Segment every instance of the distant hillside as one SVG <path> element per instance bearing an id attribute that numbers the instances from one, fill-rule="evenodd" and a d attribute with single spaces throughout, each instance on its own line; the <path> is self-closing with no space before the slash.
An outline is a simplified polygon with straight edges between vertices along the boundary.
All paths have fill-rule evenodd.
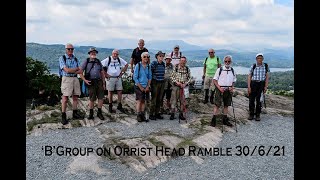
<path id="1" fill-rule="evenodd" d="M 26 56 L 46 63 L 50 69 L 58 69 L 58 62 L 59 57 L 65 53 L 64 45 L 59 44 L 49 45 L 34 43 L 26 43 Z M 265 57 L 264 62 L 269 63 L 270 67 L 292 68 L 294 64 L 293 49 L 294 48 L 286 50 L 280 50 L 266 49 L 264 53 Z M 233 50 L 220 49 L 216 49 L 216 55 L 222 59 L 224 56 L 229 54 L 232 55 L 234 62 L 233 66 L 243 66 L 248 67 L 255 62 L 255 56 L 256 52 L 245 51 L 241 52 Z M 190 50 L 188 51 L 182 51 L 183 55 L 185 55 L 188 59 L 188 65 L 191 67 L 203 66 L 203 61 L 208 55 L 207 50 Z M 88 57 L 88 49 L 92 46 L 75 46 L 75 54 L 81 62 Z M 101 48 L 98 46 L 97 48 L 99 52 L 97 55 L 99 59 L 103 59 L 110 55 L 113 49 L 107 48 Z M 131 54 L 134 49 L 120 49 L 120 56 L 128 62 L 130 61 Z M 155 60 L 154 55 L 159 49 L 153 49 L 146 46 L 150 51 L 151 61 Z M 168 53 L 170 52 L 170 50 L 160 49 L 161 50 Z M 132 47 L 135 48 L 136 46 Z"/>

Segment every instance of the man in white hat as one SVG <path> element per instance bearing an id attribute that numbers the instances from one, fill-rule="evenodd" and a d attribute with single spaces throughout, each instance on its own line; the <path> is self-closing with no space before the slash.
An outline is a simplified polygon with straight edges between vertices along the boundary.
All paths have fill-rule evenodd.
<path id="1" fill-rule="evenodd" d="M 171 53 L 172 64 L 175 66 L 175 65 L 179 64 L 179 62 L 182 56 L 182 51 L 181 53 L 179 45 L 175 45 L 173 51 Z"/>
<path id="2" fill-rule="evenodd" d="M 256 116 L 255 121 L 260 121 L 261 105 L 260 101 L 261 93 L 265 93 L 267 91 L 268 85 L 269 74 L 270 70 L 267 63 L 262 63 L 264 59 L 264 57 L 262 53 L 258 53 L 256 56 L 256 63 L 251 66 L 250 69 L 248 76 L 248 85 L 249 105 L 249 115 L 248 120 L 252 120 L 254 117 L 254 113 Z M 255 103 L 256 100 L 256 105 Z"/>

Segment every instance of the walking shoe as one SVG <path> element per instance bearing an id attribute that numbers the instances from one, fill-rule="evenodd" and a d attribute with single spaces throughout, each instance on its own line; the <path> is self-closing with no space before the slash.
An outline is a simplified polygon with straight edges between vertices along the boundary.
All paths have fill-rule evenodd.
<path id="1" fill-rule="evenodd" d="M 216 117 L 215 115 L 212 117 L 211 126 L 214 127 L 216 126 Z"/>
<path id="2" fill-rule="evenodd" d="M 67 119 L 66 118 L 66 114 L 64 111 L 62 114 L 62 118 L 61 122 L 64 126 L 65 125 L 69 123 Z"/>
<path id="3" fill-rule="evenodd" d="M 252 114 L 250 114 L 248 118 L 248 120 L 253 120 L 253 118 L 254 118 Z"/>
<path id="4" fill-rule="evenodd" d="M 186 120 L 186 119 L 183 115 L 183 113 L 180 113 L 179 115 L 179 119 L 182 120 Z"/>
<path id="5" fill-rule="evenodd" d="M 143 112 L 141 112 L 142 121 L 149 122 L 149 119 L 147 119 L 145 113 Z M 149 118 L 150 118 L 150 117 L 149 116 Z"/>
<path id="6" fill-rule="evenodd" d="M 156 114 L 155 118 L 158 119 L 163 119 L 163 118 L 160 114 Z"/>
<path id="7" fill-rule="evenodd" d="M 94 119 L 93 114 L 93 109 L 90 109 L 90 111 L 88 119 Z"/>
<path id="8" fill-rule="evenodd" d="M 208 97 L 206 97 L 203 102 L 204 104 L 208 103 Z"/>
<path id="9" fill-rule="evenodd" d="M 137 121 L 140 122 L 144 121 L 143 120 L 142 115 L 141 117 L 141 113 L 138 113 L 137 117 Z"/>
<path id="10" fill-rule="evenodd" d="M 78 112 L 78 110 L 73 110 L 73 119 L 83 119 L 83 115 L 82 117 Z"/>
<path id="11" fill-rule="evenodd" d="M 152 120 L 156 120 L 156 116 L 152 115 L 150 115 L 149 119 Z"/>
<path id="12" fill-rule="evenodd" d="M 112 104 L 109 104 L 109 113 L 115 113 L 115 110 L 112 109 Z"/>
<path id="13" fill-rule="evenodd" d="M 234 126 L 229 122 L 229 118 L 226 116 L 224 116 L 223 120 L 223 124 L 231 127 Z"/>
<path id="14" fill-rule="evenodd" d="M 97 116 L 100 120 L 104 120 L 105 119 L 103 115 L 102 116 L 102 112 L 98 112 L 97 115 Z"/>
<path id="15" fill-rule="evenodd" d="M 170 120 L 174 120 L 175 119 L 174 114 L 175 113 L 170 113 Z"/>
<path id="16" fill-rule="evenodd" d="M 260 115 L 261 114 L 257 114 L 255 119 L 256 121 L 260 121 L 261 120 Z"/>
<path id="17" fill-rule="evenodd" d="M 119 103 L 117 107 L 118 110 L 122 112 L 124 112 L 124 110 L 121 103 Z"/>

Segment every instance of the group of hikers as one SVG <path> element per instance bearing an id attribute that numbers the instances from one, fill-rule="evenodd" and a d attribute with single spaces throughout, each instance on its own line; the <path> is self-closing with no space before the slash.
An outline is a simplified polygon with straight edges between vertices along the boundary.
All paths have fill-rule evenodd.
<path id="1" fill-rule="evenodd" d="M 184 92 L 189 86 L 192 80 L 190 69 L 187 65 L 187 58 L 182 53 L 178 45 L 174 46 L 173 51 L 167 54 L 159 50 L 155 55 L 155 61 L 150 62 L 150 55 L 148 49 L 144 47 L 144 39 L 139 39 L 138 46 L 133 51 L 130 59 L 132 78 L 134 85 L 136 104 L 137 122 L 148 122 L 149 120 L 163 119 L 163 114 L 170 113 L 170 120 L 175 120 L 175 114 L 177 111 L 179 120 L 187 120 L 182 109 L 187 107 L 185 102 L 184 107 L 180 107 L 185 100 Z M 104 91 L 108 90 L 109 110 L 110 113 L 115 113 L 112 103 L 113 92 L 117 90 L 117 109 L 124 113 L 122 105 L 122 77 L 129 67 L 127 62 L 119 56 L 119 50 L 115 49 L 112 51 L 112 55 L 100 61 L 97 57 L 98 51 L 94 46 L 88 50 L 88 57 L 80 66 L 78 60 L 74 55 L 74 46 L 69 43 L 65 45 L 66 53 L 59 58 L 59 62 L 61 78 L 62 108 L 62 118 L 61 122 L 63 125 L 68 124 L 66 113 L 68 98 L 72 97 L 73 119 L 83 119 L 78 110 L 78 98 L 81 94 L 80 82 L 78 76 L 78 74 L 88 88 L 89 104 L 89 108 L 90 112 L 88 117 L 89 121 L 94 119 L 94 103 L 98 98 L 98 106 L 97 117 L 102 120 L 105 120 L 101 110 L 104 100 Z M 228 112 L 228 106 L 231 106 L 233 92 L 236 79 L 236 73 L 231 66 L 232 62 L 232 55 L 227 55 L 221 60 L 215 54 L 214 49 L 208 49 L 208 55 L 204 61 L 203 75 L 204 87 L 204 98 L 203 103 L 210 103 L 214 104 L 213 114 L 211 126 L 215 127 L 219 109 L 223 104 L 223 125 L 232 126 L 227 116 Z M 270 71 L 266 63 L 262 63 L 264 57 L 262 53 L 256 54 L 256 62 L 251 66 L 248 74 L 249 120 L 253 120 L 255 114 L 255 120 L 260 121 L 261 106 L 260 99 L 261 94 L 266 92 L 268 85 L 268 73 Z M 151 101 L 149 118 L 145 116 L 145 108 L 149 108 L 149 100 Z M 165 107 L 163 102 L 166 102 Z"/>

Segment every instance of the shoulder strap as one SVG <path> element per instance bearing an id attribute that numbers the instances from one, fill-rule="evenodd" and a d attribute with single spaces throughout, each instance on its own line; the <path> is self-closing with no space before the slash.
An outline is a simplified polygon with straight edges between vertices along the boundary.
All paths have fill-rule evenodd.
<path id="1" fill-rule="evenodd" d="M 219 57 L 217 55 L 217 66 L 219 63 Z"/>
<path id="2" fill-rule="evenodd" d="M 219 76 L 220 76 L 223 69 L 222 67 L 224 66 L 221 66 L 219 72 Z"/>
<path id="3" fill-rule="evenodd" d="M 140 61 L 138 64 L 138 78 L 139 80 L 140 68 Z"/>
<path id="4" fill-rule="evenodd" d="M 64 63 L 66 63 L 66 56 L 64 54 L 63 57 Z"/>
<path id="5" fill-rule="evenodd" d="M 264 62 L 265 68 L 266 74 L 268 70 L 268 65 L 269 64 L 265 63 Z"/>
<path id="6" fill-rule="evenodd" d="M 111 56 L 109 56 L 109 58 L 107 66 L 108 68 L 111 62 Z"/>
<path id="7" fill-rule="evenodd" d="M 252 78 L 254 71 L 254 70 L 256 67 L 256 63 L 254 63 L 253 66 L 252 70 L 251 77 Z"/>
<path id="8" fill-rule="evenodd" d="M 234 70 L 231 66 L 231 70 L 233 74 L 234 76 L 235 74 L 234 75 Z"/>
<path id="9" fill-rule="evenodd" d="M 182 56 L 182 52 L 180 50 L 180 59 Z"/>
<path id="10" fill-rule="evenodd" d="M 171 53 L 171 59 L 173 56 L 173 50 Z"/>
<path id="11" fill-rule="evenodd" d="M 209 57 L 206 57 L 205 62 L 205 66 L 208 58 Z"/>
<path id="12" fill-rule="evenodd" d="M 120 67 L 120 71 L 122 69 L 121 66 L 120 58 L 118 57 L 117 59 Z"/>

